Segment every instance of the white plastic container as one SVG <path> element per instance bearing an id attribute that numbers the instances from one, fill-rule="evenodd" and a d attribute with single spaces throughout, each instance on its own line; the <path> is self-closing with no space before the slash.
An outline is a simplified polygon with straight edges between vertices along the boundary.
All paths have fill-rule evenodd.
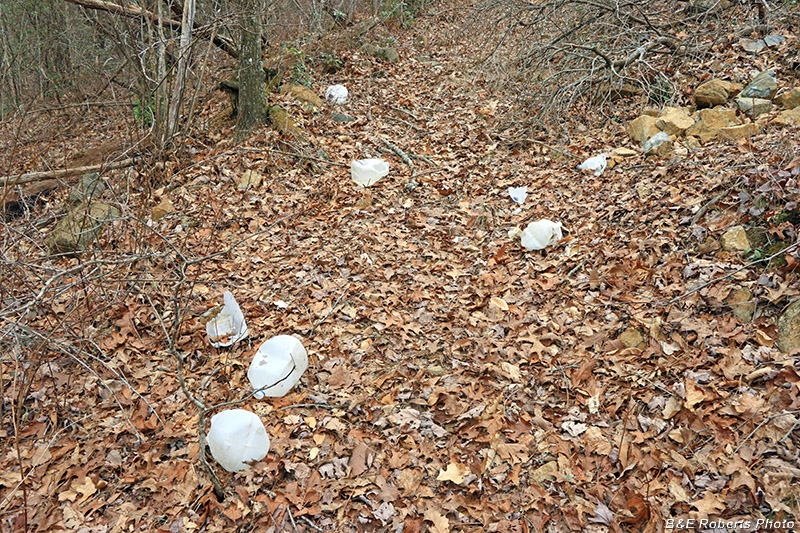
<path id="1" fill-rule="evenodd" d="M 594 174 L 594 176 L 601 176 L 607 167 L 607 159 L 604 153 L 590 158 L 576 167 L 579 169 L 586 172 L 590 172 Z"/>
<path id="2" fill-rule="evenodd" d="M 337 84 L 328 87 L 325 95 L 327 100 L 333 105 L 340 105 L 345 103 L 348 97 L 348 91 L 346 87 L 342 85 Z"/>
<path id="3" fill-rule="evenodd" d="M 519 204 L 524 204 L 527 197 L 527 191 L 528 187 L 527 186 L 515 187 L 509 187 L 508 192 L 510 196 L 513 201 Z"/>
<path id="4" fill-rule="evenodd" d="M 210 344 L 215 347 L 227 347 L 238 341 L 247 337 L 249 332 L 242 312 L 231 292 L 227 291 L 223 295 L 224 301 L 224 305 L 221 311 L 211 320 L 206 325 L 206 329 Z"/>
<path id="5" fill-rule="evenodd" d="M 544 219 L 535 222 L 531 222 L 521 234 L 521 242 L 522 246 L 529 250 L 540 250 L 548 246 L 557 242 L 563 238 L 561 223 L 557 223 Z"/>
<path id="6" fill-rule="evenodd" d="M 351 178 L 359 185 L 367 187 L 389 174 L 389 163 L 382 159 L 365 159 L 351 162 Z"/>
<path id="7" fill-rule="evenodd" d="M 241 409 L 234 409 L 220 412 L 211 418 L 211 426 L 207 436 L 207 441 L 213 457 L 224 469 L 230 472 L 234 472 L 247 468 L 246 462 L 262 460 L 267 454 L 270 447 L 270 441 L 260 417 L 249 411 Z"/>
<path id="8" fill-rule="evenodd" d="M 308 366 L 308 358 L 307 353 L 300 340 L 295 337 L 287 335 L 281 335 L 269 339 L 260 346 L 251 363 L 247 374 L 249 381 L 256 391 L 253 396 L 258 399 L 265 397 L 283 397 L 297 383 Z"/>

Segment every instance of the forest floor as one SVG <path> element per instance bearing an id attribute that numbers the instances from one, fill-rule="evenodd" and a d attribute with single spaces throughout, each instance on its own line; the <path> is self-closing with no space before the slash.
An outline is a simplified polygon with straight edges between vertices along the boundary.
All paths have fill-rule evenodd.
<path id="1" fill-rule="evenodd" d="M 122 218 L 102 236 L 91 272 L 70 271 L 57 281 L 89 292 L 78 296 L 67 290 L 48 299 L 53 307 L 29 323 L 82 341 L 83 351 L 46 356 L 18 403 L 22 355 L 1 360 L 4 402 L 0 467 L 0 530 L 111 532 L 142 531 L 504 531 L 664 531 L 672 519 L 750 520 L 755 532 L 757 519 L 800 520 L 800 406 L 798 357 L 775 348 L 776 316 L 800 294 L 797 273 L 712 244 L 732 226 L 761 227 L 767 235 L 790 235 L 800 220 L 775 207 L 756 217 L 742 209 L 744 194 L 775 184 L 777 173 L 797 169 L 798 128 L 774 128 L 745 141 L 716 142 L 669 159 L 629 157 L 597 177 L 574 168 L 585 158 L 617 148 L 638 149 L 623 130 L 638 108 L 593 123 L 576 117 L 569 143 L 535 137 L 506 119 L 516 100 L 475 82 L 464 64 L 470 46 L 432 42 L 422 49 L 418 33 L 434 31 L 421 25 L 396 36 L 400 62 L 382 63 L 357 50 L 347 50 L 345 70 L 314 81 L 317 94 L 332 82 L 347 85 L 351 99 L 338 110 L 357 119 L 346 124 L 282 98 L 307 138 L 295 141 L 265 126 L 244 143 L 231 144 L 232 125 L 219 122 L 226 100 L 220 93 L 201 109 L 202 128 L 184 146 L 184 158 L 167 164 L 168 179 L 142 191 L 137 170 L 109 172 L 111 189 L 129 194 Z M 198 458 L 197 408 L 186 399 L 165 338 L 175 318 L 174 300 L 186 309 L 177 339 L 186 387 L 209 406 L 248 397 L 247 366 L 260 343 L 276 334 L 296 335 L 308 350 L 311 364 L 298 385 L 284 398 L 245 401 L 238 406 L 260 414 L 272 442 L 268 456 L 239 473 L 226 473 L 210 457 L 227 495 L 219 502 Z M 236 295 L 251 335 L 228 349 L 209 346 L 201 314 L 219 303 L 226 289 Z M 563 223 L 565 238 L 541 251 L 525 251 L 508 231 L 542 218 Z M 349 161 L 378 155 L 391 163 L 390 175 L 365 190 L 350 181 Z M 24 253 L 39 257 L 49 225 L 37 225 L 29 240 L 4 237 L 5 258 Z M 728 75 L 746 77 L 775 60 L 767 54 L 732 63 Z M 745 288 L 755 304 L 751 319 L 736 318 L 729 296 Z M 34 295 L 48 276 L 78 266 L 78 259 L 57 258 L 31 290 Z M 68 191 L 56 191 L 37 206 L 40 213 L 58 213 Z M 119 260 L 105 281 L 90 284 L 101 258 Z M 261 185 L 241 191 L 240 180 L 247 169 L 264 176 Z M 155 223 L 147 217 L 165 199 L 175 208 Z M 525 204 L 512 203 L 507 188 L 528 185 Z M 773 205 L 797 199 L 780 186 L 769 198 Z M 299 143 L 305 154 L 325 154 L 329 161 L 291 156 Z M 386 141 L 411 157 L 412 168 L 387 148 Z M 182 269 L 187 282 L 175 289 Z M 456 29 L 439 26 L 442 37 Z"/>

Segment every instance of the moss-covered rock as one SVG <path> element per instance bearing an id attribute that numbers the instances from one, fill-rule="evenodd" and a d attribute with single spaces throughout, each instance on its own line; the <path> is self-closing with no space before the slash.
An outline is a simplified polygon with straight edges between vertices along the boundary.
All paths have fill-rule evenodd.
<path id="1" fill-rule="evenodd" d="M 302 135 L 302 131 L 294 122 L 286 110 L 279 106 L 273 105 L 268 108 L 268 114 L 270 122 L 276 130 L 282 133 L 296 135 Z"/>
<path id="2" fill-rule="evenodd" d="M 380 47 L 370 43 L 365 43 L 362 48 L 369 55 L 390 63 L 397 63 L 399 60 L 399 55 L 395 48 L 389 47 Z"/>
<path id="3" fill-rule="evenodd" d="M 285 84 L 281 86 L 279 91 L 281 95 L 289 95 L 298 101 L 306 103 L 318 108 L 323 107 L 324 101 L 310 89 L 307 87 L 301 85 L 291 84 Z"/>
<path id="4" fill-rule="evenodd" d="M 107 222 L 120 216 L 120 212 L 116 207 L 100 202 L 83 203 L 72 209 L 55 227 L 46 240 L 46 244 L 50 253 L 75 254 L 86 250 L 98 236 Z"/>

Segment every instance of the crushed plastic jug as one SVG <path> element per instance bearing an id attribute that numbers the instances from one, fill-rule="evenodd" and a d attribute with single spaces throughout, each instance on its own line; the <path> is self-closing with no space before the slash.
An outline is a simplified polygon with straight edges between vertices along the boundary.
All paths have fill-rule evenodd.
<path id="1" fill-rule="evenodd" d="M 544 219 L 535 222 L 531 222 L 521 234 L 521 242 L 522 246 L 529 250 L 541 250 L 548 246 L 557 242 L 563 238 L 561 223 L 557 223 Z"/>
<path id="2" fill-rule="evenodd" d="M 241 409 L 234 409 L 220 412 L 211 418 L 211 426 L 207 436 L 207 441 L 213 457 L 224 469 L 230 472 L 235 472 L 248 467 L 247 462 L 262 460 L 267 454 L 270 447 L 270 440 L 261 419 L 254 413 Z"/>
<path id="3" fill-rule="evenodd" d="M 295 337 L 287 335 L 281 335 L 269 339 L 260 346 L 251 363 L 247 375 L 248 379 L 256 391 L 253 396 L 258 399 L 265 397 L 283 397 L 297 383 L 308 366 L 308 358 L 307 353 L 300 340 Z"/>
<path id="4" fill-rule="evenodd" d="M 508 192 L 510 196 L 513 201 L 520 204 L 524 204 L 527 197 L 527 186 L 522 186 L 520 187 L 509 187 Z"/>
<path id="5" fill-rule="evenodd" d="M 365 159 L 351 162 L 351 178 L 359 185 L 367 187 L 389 174 L 389 163 L 382 159 Z"/>
<path id="6" fill-rule="evenodd" d="M 242 312 L 231 292 L 227 291 L 223 294 L 224 305 L 220 312 L 212 319 L 206 323 L 206 329 L 210 344 L 215 347 L 227 347 L 240 340 L 247 337 L 249 332 Z"/>
<path id="7" fill-rule="evenodd" d="M 327 101 L 334 105 L 340 105 L 346 102 L 348 95 L 348 91 L 346 87 L 342 85 L 336 85 L 328 86 L 325 95 Z"/>
<path id="8" fill-rule="evenodd" d="M 596 176 L 602 175 L 605 170 L 607 166 L 607 159 L 604 153 L 599 155 L 595 156 L 588 159 L 576 167 L 579 169 L 588 172 L 592 172 Z"/>

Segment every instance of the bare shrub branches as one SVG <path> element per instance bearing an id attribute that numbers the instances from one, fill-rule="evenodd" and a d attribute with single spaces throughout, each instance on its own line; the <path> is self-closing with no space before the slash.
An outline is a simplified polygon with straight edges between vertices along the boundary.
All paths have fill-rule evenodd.
<path id="1" fill-rule="evenodd" d="M 489 0 L 476 8 L 475 21 L 493 20 L 496 24 L 485 24 L 483 28 L 491 28 L 492 34 L 474 24 L 470 31 L 482 32 L 488 46 L 480 64 L 499 80 L 523 85 L 523 97 L 534 105 L 534 114 L 539 117 L 554 116 L 572 107 L 581 98 L 590 97 L 597 101 L 613 100 L 623 96 L 640 95 L 659 105 L 676 99 L 671 74 L 687 56 L 701 56 L 739 25 L 757 15 L 755 11 L 727 0 L 703 0 L 679 1 L 635 0 L 624 2 L 605 0 L 554 0 L 536 3 L 519 0 Z"/>

